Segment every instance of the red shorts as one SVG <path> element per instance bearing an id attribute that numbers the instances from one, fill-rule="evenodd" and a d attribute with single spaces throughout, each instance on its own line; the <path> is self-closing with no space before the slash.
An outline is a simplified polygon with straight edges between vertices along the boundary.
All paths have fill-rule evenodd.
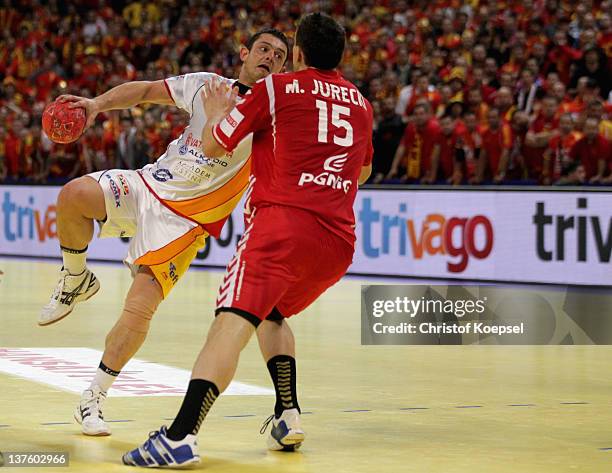
<path id="1" fill-rule="evenodd" d="M 289 317 L 302 311 L 345 274 L 352 261 L 354 249 L 348 242 L 324 228 L 312 213 L 303 210 L 281 206 L 259 208 L 253 211 L 233 258 L 227 266 L 226 273 L 220 287 L 216 305 L 217 313 L 229 309 L 256 324 L 267 318 Z"/>

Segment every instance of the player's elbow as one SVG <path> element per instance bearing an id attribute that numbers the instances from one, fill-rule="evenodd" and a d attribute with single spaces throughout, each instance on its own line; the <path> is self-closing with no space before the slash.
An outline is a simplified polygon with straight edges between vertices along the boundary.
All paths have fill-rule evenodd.
<path id="1" fill-rule="evenodd" d="M 370 163 L 370 165 L 362 167 L 358 181 L 360 185 L 364 184 L 369 178 L 371 176 L 372 170 L 372 166 Z"/>

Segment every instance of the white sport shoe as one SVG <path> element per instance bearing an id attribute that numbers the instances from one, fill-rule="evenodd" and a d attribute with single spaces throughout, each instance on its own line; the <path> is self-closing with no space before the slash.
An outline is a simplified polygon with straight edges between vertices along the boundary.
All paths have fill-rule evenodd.
<path id="1" fill-rule="evenodd" d="M 88 389 L 83 392 L 79 405 L 75 408 L 74 418 L 82 427 L 83 434 L 91 436 L 107 436 L 111 434 L 110 429 L 103 418 L 102 409 L 102 405 L 106 398 L 106 393 L 100 390 L 97 385 L 92 389 Z"/>
<path id="2" fill-rule="evenodd" d="M 98 280 L 90 270 L 86 269 L 79 275 L 71 275 L 67 270 L 62 269 L 60 273 L 60 278 L 48 304 L 44 306 L 39 316 L 38 324 L 42 326 L 51 324 L 60 320 L 71 313 L 76 303 L 84 301 L 90 298 L 97 293 L 100 288 L 100 284 Z"/>
<path id="3" fill-rule="evenodd" d="M 274 415 L 270 416 L 263 425 L 259 433 L 264 434 L 268 424 L 272 423 L 272 427 L 267 442 L 268 449 L 276 451 L 294 451 L 300 448 L 305 438 L 305 434 L 302 429 L 299 411 L 295 409 L 284 410 L 280 418 L 276 419 Z"/>

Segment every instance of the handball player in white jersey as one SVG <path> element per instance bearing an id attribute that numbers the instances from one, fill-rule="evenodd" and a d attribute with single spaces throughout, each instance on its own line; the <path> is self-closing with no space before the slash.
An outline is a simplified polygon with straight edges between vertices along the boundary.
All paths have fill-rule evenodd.
<path id="1" fill-rule="evenodd" d="M 100 283 L 86 265 L 87 246 L 93 237 L 95 220 L 100 224 L 99 237 L 132 237 L 125 262 L 132 272 L 133 280 L 120 317 L 107 336 L 103 357 L 89 388 L 85 390 L 74 414 L 85 435 L 111 435 L 102 415 L 102 404 L 110 387 L 123 367 L 136 353 L 146 338 L 150 321 L 158 306 L 185 272 L 209 235 L 216 237 L 247 187 L 250 171 L 251 137 L 246 138 L 234 153 L 213 159 L 206 157 L 202 150 L 202 129 L 207 120 L 203 105 L 203 86 L 214 77 L 224 82 L 233 95 L 244 95 L 259 79 L 282 70 L 288 55 L 288 41 L 282 33 L 273 29 L 264 29 L 256 33 L 239 52 L 243 64 L 237 80 L 222 78 L 213 73 L 201 72 L 151 82 L 137 81 L 122 84 L 93 99 L 67 95 L 59 98 L 87 111 L 87 127 L 92 125 L 98 113 L 112 110 L 127 109 L 142 103 L 177 106 L 190 114 L 189 123 L 179 138 L 170 143 L 166 151 L 156 162 L 138 170 L 109 170 L 93 173 L 71 181 L 62 188 L 57 200 L 57 227 L 63 262 L 58 283 L 49 302 L 40 312 L 39 325 L 49 325 L 69 315 L 76 303 L 89 299 L 100 289 Z"/>

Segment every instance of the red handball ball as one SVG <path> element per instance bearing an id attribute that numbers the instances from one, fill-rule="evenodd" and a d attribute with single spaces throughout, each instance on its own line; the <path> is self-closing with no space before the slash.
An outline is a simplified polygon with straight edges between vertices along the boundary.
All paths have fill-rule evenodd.
<path id="1" fill-rule="evenodd" d="M 69 108 L 70 102 L 60 102 L 56 101 L 49 104 L 45 109 L 42 116 L 42 127 L 46 135 L 55 143 L 66 144 L 76 141 L 83 133 L 87 118 L 86 113 L 84 108 Z"/>

